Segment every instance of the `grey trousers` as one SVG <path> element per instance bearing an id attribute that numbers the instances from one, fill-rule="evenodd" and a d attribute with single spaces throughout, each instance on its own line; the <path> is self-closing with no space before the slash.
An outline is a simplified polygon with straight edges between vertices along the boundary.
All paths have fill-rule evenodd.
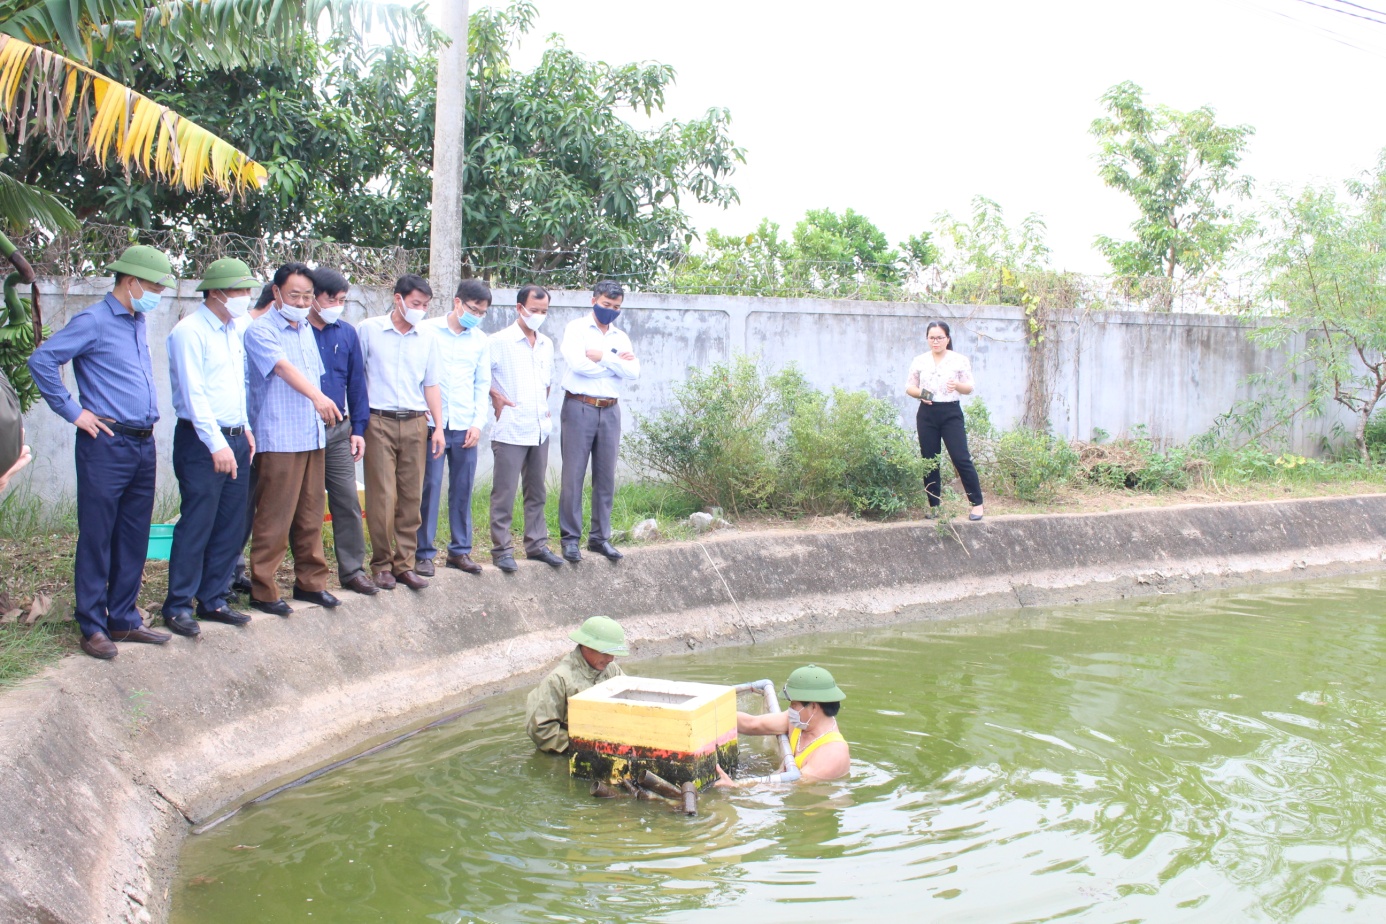
<path id="1" fill-rule="evenodd" d="M 562 469 L 559 511 L 561 540 L 576 541 L 581 538 L 583 527 L 582 493 L 590 458 L 592 469 L 591 522 L 589 542 L 609 541 L 611 534 L 611 513 L 615 489 L 615 477 L 621 431 L 621 408 L 619 403 L 605 408 L 598 408 L 566 396 L 561 411 L 561 443 Z"/>
<path id="2" fill-rule="evenodd" d="M 326 430 L 325 479 L 328 509 L 332 518 L 334 542 L 340 581 L 344 583 L 358 575 L 364 574 L 365 540 L 361 508 L 357 490 L 356 466 L 351 457 L 350 441 L 351 423 L 348 417 Z"/>
<path id="3" fill-rule="evenodd" d="M 524 547 L 526 555 L 534 556 L 547 548 L 548 534 L 545 516 L 546 492 L 545 478 L 547 467 L 550 441 L 546 439 L 534 446 L 492 442 L 494 464 L 490 512 L 490 525 L 493 557 L 505 553 L 513 553 L 514 543 L 511 528 L 517 486 L 523 481 L 524 513 Z"/>

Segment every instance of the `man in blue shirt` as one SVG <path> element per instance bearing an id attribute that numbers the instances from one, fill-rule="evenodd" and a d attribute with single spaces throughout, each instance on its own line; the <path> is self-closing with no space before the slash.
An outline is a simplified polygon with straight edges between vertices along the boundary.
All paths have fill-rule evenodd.
<path id="1" fill-rule="evenodd" d="M 340 408 L 319 388 L 324 368 L 307 318 L 314 299 L 311 271 L 300 262 L 281 265 L 274 275 L 275 308 L 249 326 L 244 337 L 250 388 L 249 399 L 251 421 L 257 440 L 257 472 L 250 563 L 252 585 L 251 606 L 273 615 L 290 616 L 293 610 L 280 596 L 275 575 L 292 541 L 295 574 L 294 599 L 334 608 L 340 601 L 326 590 L 328 571 L 321 538 L 324 507 L 324 453 L 326 428 L 342 420 Z"/>
<path id="2" fill-rule="evenodd" d="M 375 595 L 379 589 L 365 572 L 365 539 L 355 467 L 364 454 L 364 436 L 370 417 L 362 353 L 355 327 L 341 321 L 350 284 L 341 273 L 328 268 L 319 268 L 312 271 L 314 302 L 308 316 L 323 364 L 321 388 L 344 415 L 343 419 L 327 429 L 325 455 L 325 483 L 341 586 L 364 595 Z"/>
<path id="3" fill-rule="evenodd" d="M 173 402 L 178 419 L 174 438 L 173 467 L 180 486 L 180 516 L 174 531 L 169 567 L 169 586 L 162 608 L 163 621 L 175 634 L 192 637 L 201 633 L 196 617 L 242 627 L 251 617 L 231 609 L 227 603 L 235 561 L 241 549 L 241 532 L 255 447 L 246 409 L 244 352 L 233 320 L 248 313 L 251 287 L 259 284 L 245 263 L 231 257 L 212 262 L 197 290 L 205 293 L 203 306 L 175 326 L 166 340 Z"/>
<path id="4" fill-rule="evenodd" d="M 167 287 L 174 284 L 169 258 L 150 246 L 128 248 L 107 270 L 115 274 L 113 291 L 100 302 L 77 314 L 33 353 L 27 363 L 33 379 L 51 409 L 77 427 L 76 454 L 78 536 L 74 567 L 75 616 L 82 633 L 81 650 L 94 657 L 107 660 L 117 655 L 116 641 L 164 644 L 170 634 L 145 628 L 135 605 L 141 585 L 155 497 L 156 451 L 152 428 L 160 417 L 144 314 L 158 307 Z M 81 400 L 74 400 L 61 379 L 61 366 L 71 361 Z"/>
<path id="5" fill-rule="evenodd" d="M 489 406 L 491 369 L 488 337 L 478 328 L 493 300 L 488 286 L 479 279 L 463 280 L 457 290 L 452 311 L 441 318 L 425 320 L 420 328 L 436 341 L 441 362 L 442 420 L 434 420 L 430 435 L 440 426 L 445 432 L 445 455 L 426 460 L 415 572 L 426 577 L 435 574 L 436 535 L 445 458 L 449 476 L 449 519 L 451 538 L 448 546 L 447 565 L 476 575 L 482 567 L 471 559 L 472 543 L 471 498 L 477 461 L 477 449 Z"/>

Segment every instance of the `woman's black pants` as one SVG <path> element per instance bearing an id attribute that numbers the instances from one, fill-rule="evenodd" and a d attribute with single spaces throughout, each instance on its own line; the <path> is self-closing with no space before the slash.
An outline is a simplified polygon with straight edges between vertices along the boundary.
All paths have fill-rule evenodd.
<path id="1" fill-rule="evenodd" d="M 917 428 L 921 454 L 926 460 L 940 456 L 941 444 L 946 447 L 954 468 L 957 472 L 969 501 L 973 506 L 982 505 L 983 498 L 979 479 L 967 446 L 964 415 L 958 402 L 942 402 L 931 404 L 920 404 L 917 416 Z M 939 467 L 936 466 L 926 477 L 925 484 L 929 505 L 934 508 L 939 505 L 941 496 Z"/>

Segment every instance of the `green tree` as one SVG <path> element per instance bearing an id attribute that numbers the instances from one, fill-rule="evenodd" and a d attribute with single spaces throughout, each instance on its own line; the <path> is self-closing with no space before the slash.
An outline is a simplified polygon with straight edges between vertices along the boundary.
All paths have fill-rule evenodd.
<path id="1" fill-rule="evenodd" d="M 1266 347 L 1303 343 L 1290 359 L 1290 367 L 1310 370 L 1310 398 L 1328 398 L 1350 411 L 1355 419 L 1354 439 L 1361 461 L 1370 462 L 1366 436 L 1368 421 L 1386 393 L 1386 243 L 1386 154 L 1383 150 L 1375 169 L 1346 184 L 1346 199 L 1331 188 L 1307 188 L 1296 196 L 1283 196 L 1271 208 L 1267 222 L 1267 312 L 1254 334 Z"/>
<path id="2" fill-rule="evenodd" d="M 707 234 L 702 250 L 682 258 L 668 283 L 675 292 L 886 299 L 900 298 L 938 258 L 929 231 L 911 237 L 894 249 L 882 231 L 866 217 L 849 208 L 840 214 L 828 209 L 809 210 L 796 225 L 789 240 L 781 239 L 779 225 L 764 218 L 756 231 L 744 236 L 727 236 L 714 229 Z"/>
<path id="3" fill-rule="evenodd" d="M 1014 228 L 1007 224 L 1002 207 L 992 199 L 979 195 L 973 198 L 970 220 L 964 220 L 944 212 L 936 220 L 945 255 L 944 263 L 950 278 L 947 295 L 950 300 L 965 303 L 1022 304 L 1024 294 L 1021 282 L 1022 275 L 1041 274 L 1049 269 L 1050 251 L 1045 241 L 1046 226 L 1042 217 L 1035 213 L 1028 215 Z"/>
<path id="4" fill-rule="evenodd" d="M 1248 222 L 1238 219 L 1229 201 L 1249 197 L 1252 181 L 1237 172 L 1242 153 L 1254 129 L 1249 125 L 1227 126 L 1217 124 L 1214 109 L 1205 106 L 1187 113 L 1164 106 L 1147 107 L 1141 87 L 1127 80 L 1110 88 L 1100 99 L 1108 114 L 1094 120 L 1089 131 L 1099 142 L 1099 172 L 1106 184 L 1130 196 L 1141 214 L 1131 227 L 1136 240 L 1122 241 L 1099 235 L 1095 244 L 1118 274 L 1132 276 L 1196 277 L 1219 265 L 1249 230 Z"/>

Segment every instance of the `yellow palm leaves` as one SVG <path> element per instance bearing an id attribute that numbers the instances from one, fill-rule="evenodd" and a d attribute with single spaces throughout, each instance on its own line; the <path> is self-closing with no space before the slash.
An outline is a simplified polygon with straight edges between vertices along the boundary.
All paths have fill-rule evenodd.
<path id="1" fill-rule="evenodd" d="M 75 150 L 105 167 L 112 154 L 128 173 L 133 170 L 194 192 L 209 183 L 229 195 L 259 188 L 267 176 L 266 169 L 218 136 L 121 84 L 70 59 L 0 33 L 0 113 L 8 130 L 17 131 L 20 144 L 32 130 L 47 136 L 60 151 Z"/>

